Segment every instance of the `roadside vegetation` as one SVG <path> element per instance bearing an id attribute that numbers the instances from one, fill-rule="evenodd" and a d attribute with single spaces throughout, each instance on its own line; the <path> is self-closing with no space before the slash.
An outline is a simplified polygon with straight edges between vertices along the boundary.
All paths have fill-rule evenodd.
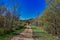
<path id="1" fill-rule="evenodd" d="M 46 3 L 47 3 L 47 8 L 45 10 L 43 15 L 31 20 L 31 23 L 36 26 L 35 28 L 36 28 L 36 29 L 35 29 L 36 31 L 40 31 L 41 29 L 40 29 L 39 28 L 37 29 L 37 25 L 38 27 L 42 27 L 46 32 L 49 33 L 47 34 L 45 32 L 40 32 L 39 34 L 36 33 L 36 35 L 40 35 L 41 36 L 42 35 L 43 37 L 40 38 L 40 40 L 41 40 L 41 38 L 43 38 L 42 40 L 45 40 L 46 39 L 46 40 L 58 40 L 56 38 L 53 38 L 53 36 L 56 36 L 60 38 L 60 0 L 53 0 L 51 1 L 51 0 L 46 0 Z M 51 34 L 52 36 L 48 35 L 48 34 Z M 44 37 L 46 36 L 46 38 L 43 38 Z M 41 34 L 41 33 L 43 33 Z M 40 34 L 41 34 L 41 35 Z M 43 34 L 43 35 L 42 35 Z M 45 35 L 44 34 L 45 34 Z"/>
<path id="2" fill-rule="evenodd" d="M 59 7 L 60 3 L 59 5 L 60 1 L 58 0 L 53 0 L 55 1 L 50 1 L 52 2 L 47 5 L 49 5 L 47 9 L 45 11 L 43 15 L 40 19 L 40 25 L 41 23 L 43 28 L 44 27 L 46 31 L 50 34 L 57 36 L 60 38 L 60 17 L 59 19 L 60 15 L 60 5 Z M 48 0 L 47 2 L 49 2 Z"/>
<path id="3" fill-rule="evenodd" d="M 55 36 L 51 36 L 53 35 L 47 33 L 43 28 L 35 26 L 32 26 L 33 34 L 33 36 L 34 40 L 59 40 L 59 38 Z"/>
<path id="4" fill-rule="evenodd" d="M 44 14 L 42 16 L 39 16 L 40 17 L 34 18 L 33 19 L 32 18 L 28 20 L 20 20 L 20 16 L 17 11 L 19 11 L 20 12 L 18 9 L 20 9 L 20 6 L 16 4 L 16 5 L 13 6 L 13 8 L 12 8 L 13 10 L 10 10 L 5 6 L 4 5 L 0 5 L 0 40 L 9 40 L 12 37 L 19 34 L 21 31 L 23 31 L 25 28 L 27 23 L 28 23 L 28 25 L 34 25 L 34 26 L 32 26 L 32 30 L 33 30 L 33 38 L 35 38 L 35 40 L 39 39 L 38 40 L 58 40 L 60 38 L 60 0 L 54 0 L 54 1 L 51 1 L 51 0 L 46 0 L 47 7 L 46 10 L 44 11 Z M 18 7 L 17 7 L 18 6 Z M 16 10 L 17 10 L 17 11 Z"/>
<path id="5" fill-rule="evenodd" d="M 2 5 L 0 5 L 0 40 L 9 40 L 9 38 L 20 33 L 21 31 L 25 29 L 26 23 L 20 20 L 20 15 L 15 11 L 19 8 L 18 7 L 17 8 L 15 4 L 13 7 L 13 10 L 10 10 L 6 7 Z"/>
<path id="6" fill-rule="evenodd" d="M 12 37 L 18 35 L 20 34 L 18 33 L 21 33 L 26 27 L 27 26 L 23 26 L 13 32 L 8 33 L 6 34 L 0 35 L 0 40 L 11 40 Z"/>

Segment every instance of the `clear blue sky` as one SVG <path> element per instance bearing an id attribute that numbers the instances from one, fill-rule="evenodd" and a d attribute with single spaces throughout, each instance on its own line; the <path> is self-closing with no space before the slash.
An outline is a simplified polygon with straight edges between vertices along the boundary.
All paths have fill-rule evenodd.
<path id="1" fill-rule="evenodd" d="M 20 7 L 18 8 L 18 11 L 17 10 L 18 14 L 22 15 L 19 17 L 24 20 L 26 19 L 34 18 L 37 17 L 39 14 L 42 15 L 44 10 L 45 10 L 46 4 L 45 0 L 0 0 L 0 6 L 2 4 L 9 8 L 7 8 L 13 10 L 13 5 L 17 3 L 18 4 L 17 7 Z M 19 6 L 18 6 L 19 5 Z"/>

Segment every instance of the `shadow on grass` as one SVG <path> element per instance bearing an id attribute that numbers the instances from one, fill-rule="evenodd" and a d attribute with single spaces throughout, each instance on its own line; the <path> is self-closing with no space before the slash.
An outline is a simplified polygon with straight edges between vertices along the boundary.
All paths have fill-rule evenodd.
<path id="1" fill-rule="evenodd" d="M 33 26 L 32 25 L 33 30 L 32 28 L 33 32 L 33 36 L 34 40 L 59 40 L 58 37 L 53 36 L 49 34 L 39 27 Z"/>
<path id="2" fill-rule="evenodd" d="M 26 27 L 21 26 L 21 27 L 17 29 L 13 32 L 9 32 L 5 34 L 0 35 L 0 40 L 10 40 L 11 38 L 12 37 L 16 35 L 20 35 L 18 34 L 23 31 Z"/>

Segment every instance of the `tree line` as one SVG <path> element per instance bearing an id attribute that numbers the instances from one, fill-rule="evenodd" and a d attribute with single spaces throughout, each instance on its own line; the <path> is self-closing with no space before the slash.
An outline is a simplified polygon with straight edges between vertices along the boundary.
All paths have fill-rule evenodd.
<path id="1" fill-rule="evenodd" d="M 43 15 L 40 19 L 40 22 L 44 25 L 42 25 L 48 33 L 50 33 L 54 35 L 58 35 L 56 36 L 60 37 L 59 34 L 60 36 L 60 1 L 58 0 L 53 0 L 51 1 L 52 0 L 48 1 L 47 2 L 49 6 L 48 7 L 45 11 Z"/>
<path id="2" fill-rule="evenodd" d="M 35 23 L 33 24 L 44 28 L 44 30 L 45 30 L 50 34 L 60 37 L 60 0 L 46 0 L 47 8 L 45 10 L 43 15 L 39 17 L 32 21 L 34 22 L 31 23 Z M 36 22 L 37 22 L 37 23 L 36 24 Z"/>
<path id="3" fill-rule="evenodd" d="M 16 6 L 13 6 L 13 11 L 9 10 L 8 8 L 4 6 L 0 6 L 0 34 L 3 34 L 15 31 L 16 30 L 22 26 L 23 26 L 25 25 L 20 21 L 20 16 L 16 11 L 17 7 L 16 9 Z M 23 25 L 22 25 L 22 24 L 23 24 Z"/>

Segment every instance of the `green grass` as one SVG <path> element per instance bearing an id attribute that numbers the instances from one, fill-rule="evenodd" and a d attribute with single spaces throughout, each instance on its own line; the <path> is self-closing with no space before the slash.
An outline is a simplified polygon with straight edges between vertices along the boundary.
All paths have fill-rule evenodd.
<path id="1" fill-rule="evenodd" d="M 35 40 L 38 40 L 36 39 L 41 40 L 58 40 L 58 38 L 59 37 L 53 36 L 50 34 L 49 34 L 40 27 L 32 26 L 33 34 L 35 36 L 33 36 Z"/>
<path id="2" fill-rule="evenodd" d="M 19 34 L 19 33 L 23 31 L 26 27 L 22 27 L 18 29 L 13 32 L 6 34 L 0 35 L 0 40 L 10 40 L 11 38 L 12 37 Z"/>

